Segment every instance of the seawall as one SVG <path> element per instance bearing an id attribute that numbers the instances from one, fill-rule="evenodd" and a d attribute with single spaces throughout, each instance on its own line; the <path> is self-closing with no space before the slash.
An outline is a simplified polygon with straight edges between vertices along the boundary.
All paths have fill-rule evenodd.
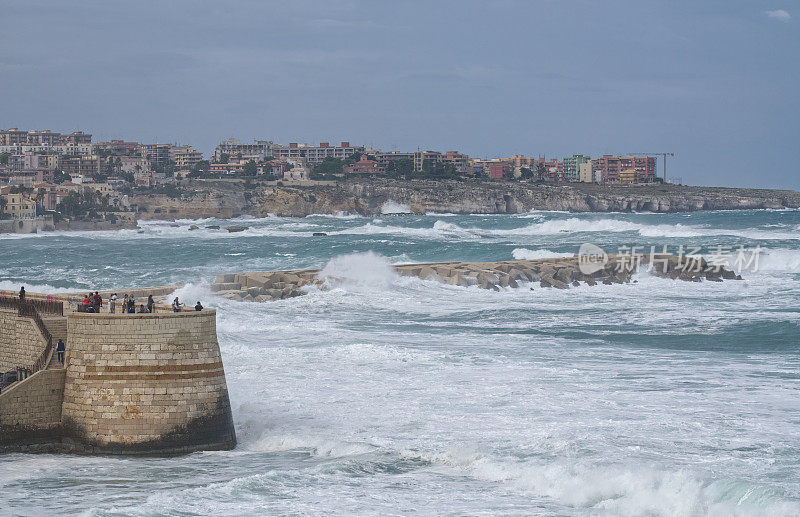
<path id="1" fill-rule="evenodd" d="M 178 453 L 201 449 L 227 449 L 235 446 L 235 436 L 225 376 L 216 336 L 216 313 L 212 308 L 202 312 L 164 313 L 135 315 L 117 314 L 71 314 L 68 318 L 68 335 L 70 339 L 62 422 L 69 435 L 94 452 L 131 453 Z"/>
<path id="2" fill-rule="evenodd" d="M 236 439 L 224 370 L 216 333 L 216 313 L 212 308 L 200 312 L 158 312 L 151 314 L 93 314 L 69 312 L 63 317 L 50 315 L 45 319 L 52 328 L 66 329 L 67 352 L 64 368 L 50 355 L 44 367 L 0 392 L 0 451 L 97 453 L 106 454 L 168 455 L 201 450 L 232 449 Z M 0 314 L 3 336 L 0 346 L 0 370 L 5 371 L 15 368 L 32 369 L 31 360 L 41 355 L 46 343 L 45 336 L 29 323 L 31 319 L 4 308 Z M 65 320 L 66 326 L 59 325 L 59 319 Z"/>

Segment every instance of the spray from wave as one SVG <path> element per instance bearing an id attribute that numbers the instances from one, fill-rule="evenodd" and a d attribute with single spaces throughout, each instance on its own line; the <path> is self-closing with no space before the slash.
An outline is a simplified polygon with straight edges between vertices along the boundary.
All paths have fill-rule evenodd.
<path id="1" fill-rule="evenodd" d="M 343 255 L 332 258 L 319 273 L 318 277 L 326 282 L 329 287 L 351 287 L 369 289 L 385 289 L 392 285 L 399 277 L 388 260 L 384 257 L 373 252 L 368 252 Z"/>
<path id="2" fill-rule="evenodd" d="M 536 250 L 525 248 L 516 248 L 512 251 L 512 255 L 515 260 L 531 260 L 552 258 L 569 257 L 573 256 L 573 253 L 563 253 L 555 252 L 545 249 L 540 249 Z"/>
<path id="3" fill-rule="evenodd" d="M 410 206 L 407 204 L 398 203 L 392 200 L 387 200 L 389 201 L 384 202 L 381 208 L 381 214 L 385 215 L 406 214 L 410 214 L 411 212 Z"/>

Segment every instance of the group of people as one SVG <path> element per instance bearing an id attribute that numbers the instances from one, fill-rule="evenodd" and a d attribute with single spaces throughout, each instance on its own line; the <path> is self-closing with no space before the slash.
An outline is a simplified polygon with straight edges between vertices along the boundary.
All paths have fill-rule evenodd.
<path id="1" fill-rule="evenodd" d="M 156 305 L 152 295 L 149 295 L 145 304 L 139 304 L 137 309 L 136 300 L 134 296 L 126 293 L 121 301 L 119 300 L 117 294 L 113 293 L 108 300 L 108 312 L 112 314 L 116 313 L 118 307 L 122 313 L 127 313 L 131 314 L 136 313 L 142 314 L 153 313 L 156 311 Z M 78 312 L 82 312 L 97 313 L 101 312 L 102 304 L 103 300 L 99 292 L 93 292 L 86 295 L 78 307 Z M 173 312 L 181 312 L 183 305 L 176 296 L 171 305 Z M 194 307 L 195 311 L 203 311 L 203 306 L 199 300 Z"/>
<path id="2" fill-rule="evenodd" d="M 90 291 L 84 298 L 81 304 L 78 308 L 79 313 L 80 312 L 99 313 L 101 309 L 102 305 L 102 298 L 98 292 L 91 293 Z"/>
<path id="3" fill-rule="evenodd" d="M 152 295 L 148 296 L 146 304 L 140 304 L 137 311 L 136 306 L 136 301 L 133 295 L 125 294 L 123 299 L 118 305 L 118 298 L 115 292 L 108 298 L 108 312 L 114 314 L 119 304 L 122 313 L 139 313 L 143 314 L 155 312 L 156 308 L 155 302 Z M 78 306 L 78 312 L 99 313 L 101 310 L 103 301 L 101 296 L 97 290 L 93 293 L 89 292 Z M 63 340 L 59 338 L 55 348 L 58 362 L 63 365 L 66 346 Z M 173 312 L 181 312 L 182 308 L 184 304 L 180 302 L 178 297 L 175 297 L 171 305 Z M 26 293 L 24 286 L 19 290 L 19 299 L 24 302 Z M 202 311 L 204 308 L 199 300 L 194 307 L 195 311 Z"/>
<path id="4" fill-rule="evenodd" d="M 173 312 L 180 312 L 182 307 L 185 305 L 180 302 L 178 297 L 175 297 L 175 298 L 172 303 L 172 306 Z M 200 301 L 197 301 L 196 306 L 195 304 L 194 308 L 196 312 L 202 311 L 204 307 L 202 305 Z"/>
<path id="5" fill-rule="evenodd" d="M 152 295 L 148 296 L 146 304 L 139 304 L 137 310 L 135 297 L 126 293 L 120 302 L 116 293 L 113 293 L 108 300 L 108 313 L 115 314 L 118 306 L 122 313 L 138 313 L 143 314 L 150 313 L 154 313 L 156 309 L 156 305 Z M 101 312 L 103 300 L 98 290 L 87 294 L 77 308 L 77 312 L 97 313 Z M 178 297 L 175 297 L 171 305 L 173 312 L 181 312 L 184 304 L 180 302 Z M 24 286 L 19 290 L 19 299 L 24 302 L 26 293 Z M 199 300 L 194 307 L 195 311 L 202 311 L 204 307 Z"/>
<path id="6" fill-rule="evenodd" d="M 114 293 L 109 297 L 108 306 L 108 313 L 116 313 L 117 306 L 119 305 L 122 313 L 154 313 L 156 308 L 152 294 L 148 296 L 146 304 L 139 304 L 138 309 L 137 309 L 135 297 L 126 293 L 121 301 L 118 301 L 118 297 L 116 293 Z"/>

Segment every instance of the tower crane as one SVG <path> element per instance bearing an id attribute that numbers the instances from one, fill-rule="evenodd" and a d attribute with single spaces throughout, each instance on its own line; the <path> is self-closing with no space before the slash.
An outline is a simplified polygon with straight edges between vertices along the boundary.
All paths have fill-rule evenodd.
<path id="1" fill-rule="evenodd" d="M 667 156 L 674 157 L 674 153 L 631 153 L 632 155 L 639 156 L 662 156 L 663 158 L 664 166 L 663 171 L 664 169 L 664 174 L 663 178 L 665 183 L 667 178 L 666 171 Z"/>

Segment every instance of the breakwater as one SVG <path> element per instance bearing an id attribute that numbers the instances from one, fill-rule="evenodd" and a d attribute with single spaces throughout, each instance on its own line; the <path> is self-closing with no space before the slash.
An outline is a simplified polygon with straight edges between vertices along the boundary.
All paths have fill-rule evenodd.
<path id="1" fill-rule="evenodd" d="M 599 263 L 589 263 L 577 255 L 570 257 L 544 259 L 483 262 L 445 262 L 393 265 L 395 272 L 400 275 L 416 277 L 425 280 L 435 280 L 451 285 L 465 287 L 476 286 L 483 289 L 493 289 L 527 287 L 531 289 L 547 288 L 566 289 L 572 286 L 623 283 L 631 283 L 633 274 L 644 266 L 655 275 L 676 280 L 697 282 L 706 281 L 741 280 L 741 276 L 723 267 L 712 266 L 702 257 L 687 258 L 669 254 L 629 256 L 619 255 L 608 255 Z M 319 269 L 257 272 L 217 275 L 211 289 L 218 295 L 232 300 L 262 302 L 288 298 L 304 295 L 311 288 L 325 289 L 338 279 L 334 276 L 322 275 Z"/>
<path id="2" fill-rule="evenodd" d="M 236 440 L 224 370 L 216 335 L 216 312 L 212 309 L 174 313 L 163 310 L 150 314 L 92 314 L 64 311 L 62 302 L 53 301 L 36 308 L 33 301 L 21 301 L 5 297 L 0 305 L 0 327 L 3 331 L 3 340 L 0 344 L 0 371 L 16 370 L 21 378 L 0 392 L 0 451 L 97 453 L 102 454 L 177 454 L 200 450 L 229 449 L 235 446 Z M 68 344 L 64 365 L 55 358 L 54 341 L 61 338 Z M 47 312 L 40 307 L 60 307 Z"/>

